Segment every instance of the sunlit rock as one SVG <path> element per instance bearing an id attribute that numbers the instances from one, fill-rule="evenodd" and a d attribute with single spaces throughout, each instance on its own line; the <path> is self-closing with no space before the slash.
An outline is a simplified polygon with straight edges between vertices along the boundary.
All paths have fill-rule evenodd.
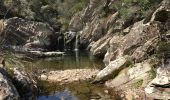
<path id="1" fill-rule="evenodd" d="M 97 74 L 95 79 L 94 82 L 97 82 L 103 80 L 107 80 L 108 77 L 112 77 L 113 79 L 114 75 L 115 74 L 116 74 L 122 69 L 129 66 L 127 65 L 130 64 L 130 57 L 128 56 L 124 56 L 122 57 L 121 57 L 109 63 L 109 65 L 107 66 Z"/>

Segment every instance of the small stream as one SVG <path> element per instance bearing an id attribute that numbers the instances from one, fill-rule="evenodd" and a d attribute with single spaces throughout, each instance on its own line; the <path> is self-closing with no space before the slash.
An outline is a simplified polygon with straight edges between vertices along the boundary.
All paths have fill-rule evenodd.
<path id="1" fill-rule="evenodd" d="M 46 81 L 40 81 L 39 80 L 38 85 L 40 88 L 40 92 L 38 96 L 37 95 L 37 100 L 100 100 L 112 100 L 114 97 L 115 99 L 115 93 L 111 91 L 102 85 L 100 84 L 91 84 L 91 83 L 87 81 L 83 81 L 75 82 L 67 84 L 67 83 L 62 85 L 57 83 L 50 83 Z M 86 51 L 82 51 L 80 52 L 77 51 L 73 52 L 68 52 L 62 57 L 58 57 L 42 59 L 37 60 L 31 63 L 25 63 L 25 66 L 27 70 L 31 70 L 35 69 L 45 71 L 65 70 L 68 69 L 84 69 L 88 68 L 97 69 L 102 69 L 104 68 L 104 64 L 101 59 L 98 59 L 92 56 L 87 52 Z"/>

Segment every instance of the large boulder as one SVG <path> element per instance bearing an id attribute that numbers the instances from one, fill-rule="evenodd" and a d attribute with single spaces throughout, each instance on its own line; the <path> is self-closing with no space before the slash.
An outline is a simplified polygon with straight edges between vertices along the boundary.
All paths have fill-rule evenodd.
<path id="1" fill-rule="evenodd" d="M 3 21 L 5 26 L 0 34 L 1 37 L 0 40 L 1 45 L 10 46 L 24 46 L 26 48 L 39 49 L 37 48 L 46 49 L 51 45 L 51 36 L 52 36 L 54 32 L 53 30 L 48 24 L 39 22 L 35 22 L 24 19 L 19 18 L 15 17 Z"/>
<path id="2" fill-rule="evenodd" d="M 128 56 L 121 56 L 123 57 L 119 57 L 119 58 L 115 60 L 110 62 L 108 66 L 107 66 L 97 74 L 94 80 L 94 82 L 104 81 L 108 79 L 109 78 L 113 78 L 114 76 L 114 75 L 118 74 L 119 71 L 126 67 L 128 67 L 131 62 L 130 57 Z"/>

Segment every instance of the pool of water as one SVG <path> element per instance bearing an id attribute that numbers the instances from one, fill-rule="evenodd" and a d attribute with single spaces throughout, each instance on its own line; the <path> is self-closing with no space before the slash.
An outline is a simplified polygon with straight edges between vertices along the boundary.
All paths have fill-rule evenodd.
<path id="1" fill-rule="evenodd" d="M 108 89 L 102 85 L 95 84 L 95 85 L 87 81 L 76 82 L 67 84 L 67 83 L 62 85 L 57 83 L 50 83 L 46 81 L 39 81 L 38 83 L 38 87 L 40 87 L 40 91 L 38 97 L 37 95 L 37 100 L 92 100 L 113 100 L 114 97 L 113 92 L 112 92 Z M 102 69 L 104 68 L 104 64 L 102 60 L 103 59 L 98 59 L 92 56 L 87 52 L 86 51 L 82 51 L 80 52 L 67 52 L 65 53 L 67 54 L 62 57 L 39 59 L 32 62 L 24 62 L 25 65 L 24 65 L 26 69 L 30 70 L 31 72 L 34 70 L 43 71 L 41 70 L 50 71 L 60 70 L 71 69 L 82 69 L 87 68 L 98 69 Z"/>
<path id="2" fill-rule="evenodd" d="M 87 68 L 100 69 L 104 68 L 104 64 L 102 60 L 103 59 L 98 59 L 91 55 L 86 51 L 82 51 L 80 52 L 66 52 L 66 54 L 65 55 L 61 57 L 57 57 L 47 58 L 36 60 L 32 62 L 26 62 L 25 65 L 27 68 L 28 69 L 33 69 L 37 68 L 39 70 L 49 70 L 47 71 L 53 70 L 57 70 L 74 69 L 80 69 Z"/>

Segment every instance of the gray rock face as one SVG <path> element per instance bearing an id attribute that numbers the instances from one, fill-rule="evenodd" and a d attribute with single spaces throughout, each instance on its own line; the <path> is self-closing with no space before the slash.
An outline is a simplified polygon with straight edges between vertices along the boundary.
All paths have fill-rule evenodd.
<path id="1" fill-rule="evenodd" d="M 119 45 L 121 41 L 123 36 L 119 35 L 121 36 L 113 36 L 112 38 L 109 42 L 109 49 L 108 49 L 106 54 L 105 55 L 104 60 L 103 60 L 106 66 L 110 63 L 108 62 L 115 60 L 117 55 Z"/>
<path id="2" fill-rule="evenodd" d="M 48 24 L 26 20 L 20 18 L 14 17 L 15 18 L 11 18 L 3 21 L 5 26 L 0 34 L 1 38 L 0 41 L 1 45 L 12 46 L 23 46 L 27 48 L 31 48 L 36 49 L 40 48 L 44 49 L 50 46 L 51 42 L 50 37 L 54 32 L 53 30 Z"/>
<path id="3" fill-rule="evenodd" d="M 131 56 L 136 62 L 139 62 L 144 60 L 147 59 L 148 56 L 151 51 L 155 49 L 156 45 L 158 42 L 158 38 L 160 31 L 161 30 L 159 26 L 160 24 L 156 22 L 148 25 L 147 24 L 143 24 L 143 21 L 139 21 L 134 24 L 130 30 L 129 33 L 124 36 L 122 35 L 114 35 L 112 38 L 109 42 L 109 49 L 108 49 L 106 54 L 105 55 L 104 61 L 107 66 L 109 62 L 116 59 L 116 58 L 120 56 L 127 55 Z"/>
<path id="4" fill-rule="evenodd" d="M 110 36 L 106 36 L 96 42 L 91 45 L 91 47 L 90 51 L 91 51 L 93 55 L 101 57 L 100 56 L 102 57 L 105 53 L 106 53 L 108 48 L 109 48 L 109 42 L 111 38 L 111 34 Z"/>
<path id="5" fill-rule="evenodd" d="M 20 97 L 15 87 L 12 82 L 7 76 L 7 72 L 2 68 L 0 68 L 0 99 L 3 100 L 19 100 Z"/>

